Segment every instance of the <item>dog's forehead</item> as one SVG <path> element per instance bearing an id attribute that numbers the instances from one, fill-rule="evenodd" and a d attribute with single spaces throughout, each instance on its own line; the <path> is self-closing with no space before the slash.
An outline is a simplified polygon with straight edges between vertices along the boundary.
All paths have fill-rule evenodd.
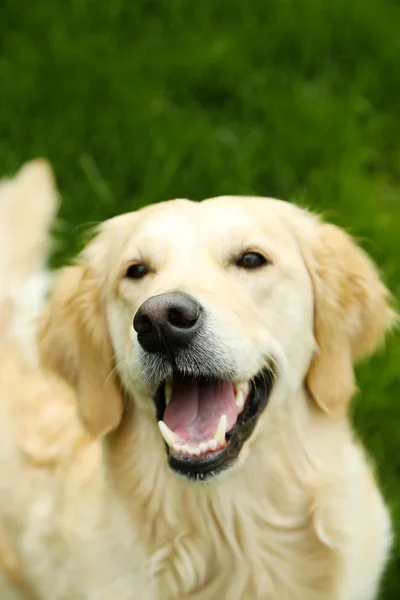
<path id="1" fill-rule="evenodd" d="M 203 231 L 210 235 L 224 233 L 231 231 L 244 230 L 253 231 L 261 227 L 275 231 L 276 227 L 284 228 L 282 218 L 290 209 L 290 205 L 285 202 L 269 198 L 244 197 L 236 196 L 223 196 L 203 200 L 198 202 L 184 199 L 172 200 L 145 208 L 138 212 L 135 226 L 136 234 L 142 237 L 159 239 L 173 237 L 179 232 L 179 236 L 190 235 Z"/>

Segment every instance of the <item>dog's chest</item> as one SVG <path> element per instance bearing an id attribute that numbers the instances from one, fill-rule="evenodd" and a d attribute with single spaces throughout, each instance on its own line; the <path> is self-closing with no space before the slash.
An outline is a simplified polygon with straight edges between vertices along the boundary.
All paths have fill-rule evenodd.
<path id="1" fill-rule="evenodd" d="M 232 600 L 318 600 L 322 597 L 329 600 L 334 592 L 330 589 L 336 567 L 329 550 L 323 547 L 311 531 L 306 527 L 291 531 L 280 531 L 255 520 L 235 519 L 230 523 L 216 520 L 215 515 L 209 515 L 190 530 L 170 531 L 170 538 L 165 537 L 163 543 L 154 549 L 150 559 L 151 569 L 157 580 L 160 600 L 209 600 L 213 598 L 228 598 Z"/>

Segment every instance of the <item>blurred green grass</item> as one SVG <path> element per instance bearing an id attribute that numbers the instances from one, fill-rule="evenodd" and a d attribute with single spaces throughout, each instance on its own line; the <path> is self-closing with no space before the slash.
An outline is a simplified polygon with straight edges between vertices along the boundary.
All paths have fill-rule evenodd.
<path id="1" fill-rule="evenodd" d="M 268 0 L 229 1 L 149 0 L 71 0 L 38 0 L 34 4 L 3 0 L 0 6 L 0 172 L 14 172 L 24 160 L 45 155 L 54 165 L 63 199 L 54 264 L 60 264 L 80 249 L 82 228 L 116 214 L 171 197 L 201 198 L 224 193 L 271 195 L 298 202 L 329 214 L 330 219 L 360 237 L 365 248 L 374 257 L 396 298 L 400 297 L 399 259 L 400 255 L 400 5 L 394 0 L 337 0 L 331 4 L 318 0 Z M 376 462 L 384 490 L 392 510 L 397 535 L 400 531 L 400 429 L 399 386 L 400 345 L 393 336 L 388 342 L 385 351 L 357 370 L 362 393 L 353 406 L 356 426 Z M 400 594 L 400 548 L 397 544 L 380 599 L 395 600 Z"/>

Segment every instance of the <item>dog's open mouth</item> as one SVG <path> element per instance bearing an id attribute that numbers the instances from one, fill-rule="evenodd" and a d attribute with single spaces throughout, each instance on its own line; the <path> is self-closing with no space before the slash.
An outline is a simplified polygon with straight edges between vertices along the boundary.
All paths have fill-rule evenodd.
<path id="1" fill-rule="evenodd" d="M 267 403 L 273 385 L 273 373 L 267 369 L 247 383 L 235 384 L 230 381 L 214 381 L 207 379 L 176 375 L 171 379 L 164 381 L 158 390 L 155 399 L 160 430 L 167 447 L 170 467 L 178 473 L 192 479 L 205 479 L 229 467 L 236 459 L 244 442 L 251 434 L 259 416 Z"/>

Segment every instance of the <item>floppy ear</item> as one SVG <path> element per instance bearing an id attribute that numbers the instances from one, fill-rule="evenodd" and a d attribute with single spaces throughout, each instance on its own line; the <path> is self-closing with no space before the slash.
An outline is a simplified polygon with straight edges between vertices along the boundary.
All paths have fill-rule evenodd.
<path id="1" fill-rule="evenodd" d="M 76 388 L 78 399 L 78 408 L 83 422 L 90 434 L 95 437 L 101 436 L 116 428 L 121 420 L 123 409 L 123 395 L 117 376 L 113 374 L 113 355 L 102 308 L 98 282 L 87 266 L 71 266 L 60 271 L 41 326 L 39 341 L 43 365 L 55 371 Z"/>
<path id="2" fill-rule="evenodd" d="M 356 389 L 353 367 L 354 362 L 370 354 L 383 342 L 385 333 L 395 322 L 395 314 L 389 305 L 389 292 L 380 280 L 377 270 L 365 252 L 354 243 L 350 236 L 336 226 L 318 223 L 316 235 L 306 261 L 312 279 L 315 300 L 314 329 L 318 348 L 310 367 L 307 377 L 307 384 L 312 396 L 320 407 L 327 413 L 337 413 L 345 408 Z"/>

